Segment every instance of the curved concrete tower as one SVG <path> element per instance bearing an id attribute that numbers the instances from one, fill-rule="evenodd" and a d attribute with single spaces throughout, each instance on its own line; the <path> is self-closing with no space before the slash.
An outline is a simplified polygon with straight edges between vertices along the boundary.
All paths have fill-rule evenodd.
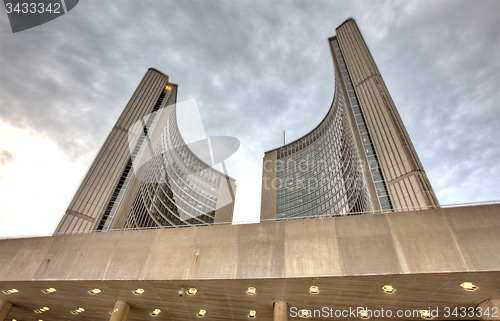
<path id="1" fill-rule="evenodd" d="M 263 171 L 261 219 L 316 217 L 375 212 L 386 212 L 438 206 L 438 202 L 397 110 L 354 19 L 348 19 L 337 28 L 337 35 L 329 39 L 335 70 L 335 92 L 333 102 L 327 115 L 315 129 L 295 141 L 265 153 Z"/>

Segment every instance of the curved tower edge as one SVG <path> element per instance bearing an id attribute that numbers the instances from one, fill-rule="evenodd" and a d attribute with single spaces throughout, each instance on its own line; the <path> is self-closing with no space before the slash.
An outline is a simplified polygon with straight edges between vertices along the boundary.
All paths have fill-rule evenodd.
<path id="1" fill-rule="evenodd" d="M 322 212 L 331 215 L 354 214 L 365 212 L 385 212 L 438 207 L 439 204 L 398 112 L 354 19 L 349 18 L 336 28 L 338 34 L 328 39 L 334 64 L 335 76 L 335 95 L 331 106 L 325 118 L 310 132 L 288 144 L 265 152 L 263 168 L 261 220 L 288 218 L 298 218 L 304 210 L 301 206 L 302 198 L 309 194 L 286 190 L 310 178 L 309 173 L 339 165 L 335 161 L 318 168 L 311 161 L 307 163 L 302 154 L 309 153 L 314 157 L 323 147 L 316 145 L 317 138 L 315 132 L 326 126 L 334 126 L 336 131 L 344 134 L 354 156 L 357 171 L 353 171 L 348 167 L 344 168 L 345 180 L 362 179 L 362 183 L 355 185 L 358 190 L 365 190 L 368 199 L 363 207 L 348 207 L 346 212 L 341 205 L 329 213 L 325 211 L 323 198 L 317 199 L 312 208 L 320 207 Z M 328 119 L 335 108 L 342 110 L 347 121 L 343 127 L 338 127 Z M 345 185 L 329 184 L 329 194 L 337 194 Z M 281 159 L 292 157 L 296 155 L 293 166 L 292 172 Z M 315 217 L 319 214 L 315 211 L 301 217 Z M 282 215 L 283 207 L 293 209 L 286 215 Z M 343 144 L 332 146 L 328 148 L 339 148 L 345 152 Z M 344 199 L 345 203 L 352 198 Z M 349 136 L 349 128 L 353 135 Z M 305 186 L 312 186 L 309 182 Z"/>
<path id="2" fill-rule="evenodd" d="M 158 133 L 154 134 L 151 125 L 155 120 L 151 115 L 155 115 L 157 111 L 166 106 L 176 106 L 178 84 L 170 83 L 167 75 L 154 68 L 149 68 L 143 77 L 87 172 L 54 233 L 55 234 L 80 233 L 121 229 L 125 226 L 130 211 L 143 185 L 142 178 L 138 179 L 133 164 L 134 157 L 138 154 L 141 148 L 139 143 L 134 147 L 129 145 L 129 131 L 134 124 L 143 122 L 146 138 L 151 146 L 156 146 L 159 142 L 161 137 Z M 234 204 L 222 204 L 216 203 L 216 207 L 220 214 L 216 222 L 232 222 Z M 223 195 L 226 203 L 228 196 L 233 202 L 236 189 L 235 180 L 217 171 L 221 177 L 220 181 L 226 183 L 227 187 Z M 157 132 L 162 132 L 164 128 L 160 128 Z"/>

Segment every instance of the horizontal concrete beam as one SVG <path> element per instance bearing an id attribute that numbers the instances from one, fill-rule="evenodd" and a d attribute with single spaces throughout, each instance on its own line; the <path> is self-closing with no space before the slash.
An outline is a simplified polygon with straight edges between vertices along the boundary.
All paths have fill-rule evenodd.
<path id="1" fill-rule="evenodd" d="M 57 280 L 190 280 L 322 277 L 369 275 L 500 271 L 500 204 L 355 216 L 288 221 L 241 225 L 219 225 L 204 227 L 63 235 L 35 238 L 0 240 L 0 281 Z"/>

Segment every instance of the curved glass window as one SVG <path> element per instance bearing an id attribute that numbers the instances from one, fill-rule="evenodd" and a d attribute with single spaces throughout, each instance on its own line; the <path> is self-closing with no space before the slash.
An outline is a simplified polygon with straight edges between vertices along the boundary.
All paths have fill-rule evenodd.
<path id="1" fill-rule="evenodd" d="M 346 107 L 338 79 L 336 79 L 334 99 L 331 107 L 325 118 L 313 131 L 296 141 L 277 149 L 277 175 L 276 188 L 277 206 L 276 210 L 277 218 L 295 218 L 329 216 L 363 213 L 372 209 L 364 181 L 363 173 L 359 168 L 359 158 L 350 122 L 346 111 Z"/>
<path id="2" fill-rule="evenodd" d="M 222 174 L 212 168 L 199 159 L 186 145 L 180 134 L 176 118 L 175 107 L 167 122 L 145 176 L 127 219 L 125 228 L 172 226 L 181 226 L 204 225 L 213 223 L 214 219 L 221 181 L 226 179 Z"/>

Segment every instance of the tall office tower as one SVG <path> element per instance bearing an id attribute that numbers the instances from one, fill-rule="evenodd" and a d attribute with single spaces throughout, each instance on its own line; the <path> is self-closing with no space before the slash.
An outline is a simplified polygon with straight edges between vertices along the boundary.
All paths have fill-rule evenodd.
<path id="1" fill-rule="evenodd" d="M 169 82 L 168 76 L 150 67 L 145 75 L 109 135 L 78 189 L 55 233 L 105 231 L 110 229 L 205 225 L 217 222 L 232 222 L 235 180 L 212 168 L 192 152 L 181 136 L 177 123 L 176 113 L 177 85 Z"/>
<path id="2" fill-rule="evenodd" d="M 373 211 L 387 212 L 438 206 L 438 202 L 398 112 L 354 19 L 348 19 L 336 29 L 337 35 L 329 39 L 335 70 L 335 94 L 330 110 L 320 124 L 309 133 L 293 142 L 267 152 L 264 157 L 261 214 L 261 220 L 280 218 L 293 218 L 355 214 Z"/>

